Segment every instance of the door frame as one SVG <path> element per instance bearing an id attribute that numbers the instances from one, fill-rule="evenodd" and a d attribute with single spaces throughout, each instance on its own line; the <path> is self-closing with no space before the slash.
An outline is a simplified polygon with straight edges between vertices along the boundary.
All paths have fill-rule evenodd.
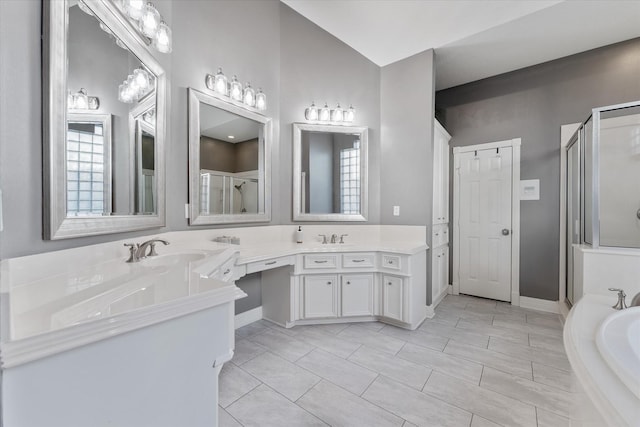
<path id="1" fill-rule="evenodd" d="M 566 249 L 567 241 L 566 236 L 567 206 L 567 187 L 568 183 L 567 170 L 567 147 L 572 137 L 583 123 L 566 124 L 561 126 L 560 133 L 560 213 L 559 221 L 560 228 L 559 251 L 559 283 L 558 287 L 559 291 L 558 297 L 560 314 L 565 318 L 568 316 L 569 307 L 566 302 L 566 282 L 567 264 Z"/>
<path id="2" fill-rule="evenodd" d="M 460 207 L 459 197 L 460 187 L 460 181 L 458 173 L 459 167 L 459 154 L 482 150 L 512 147 L 512 219 L 511 276 L 511 305 L 520 306 L 519 272 L 520 248 L 520 171 L 521 138 L 514 139 L 453 148 L 454 159 L 453 216 L 453 265 L 452 290 L 454 295 L 458 295 L 460 286 L 459 269 L 460 243 L 459 245 L 460 233 L 459 219 Z"/>

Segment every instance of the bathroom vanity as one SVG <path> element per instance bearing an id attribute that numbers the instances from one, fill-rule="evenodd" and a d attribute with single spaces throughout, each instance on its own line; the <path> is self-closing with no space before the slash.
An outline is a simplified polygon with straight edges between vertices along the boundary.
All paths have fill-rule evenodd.
<path id="1" fill-rule="evenodd" d="M 301 324 L 378 320 L 413 330 L 428 316 L 433 316 L 433 306 L 426 306 L 426 226 L 351 226 L 348 244 L 324 244 L 314 239 L 302 244 L 293 243 L 294 226 L 273 226 L 164 233 L 158 236 L 171 244 L 157 248 L 159 255 L 127 264 L 128 249 L 119 241 L 1 261 L 0 300 L 1 311 L 0 362 L 2 369 L 2 420 L 7 426 L 75 426 L 98 425 L 211 426 L 217 423 L 218 374 L 223 364 L 232 358 L 234 346 L 234 301 L 247 295 L 234 284 L 243 275 L 262 272 L 262 317 L 286 327 Z M 344 233 L 346 226 L 307 226 L 307 232 Z M 213 239 L 222 234 L 238 235 L 243 245 L 216 243 Z"/>

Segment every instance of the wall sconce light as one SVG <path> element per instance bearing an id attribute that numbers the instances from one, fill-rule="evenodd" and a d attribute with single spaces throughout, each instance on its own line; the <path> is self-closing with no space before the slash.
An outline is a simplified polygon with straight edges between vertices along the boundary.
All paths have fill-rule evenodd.
<path id="1" fill-rule="evenodd" d="M 99 98 L 92 96 L 87 95 L 86 89 L 82 88 L 74 94 L 68 93 L 67 100 L 67 108 L 70 110 L 98 110 L 100 103 Z"/>
<path id="2" fill-rule="evenodd" d="M 131 103 L 144 97 L 154 89 L 154 84 L 152 76 L 141 67 L 134 70 L 133 74 L 129 75 L 125 81 L 119 86 L 118 93 L 118 100 L 125 103 Z"/>
<path id="3" fill-rule="evenodd" d="M 172 49 L 172 33 L 170 28 L 163 19 L 161 15 L 151 1 L 145 4 L 144 0 L 119 0 L 118 3 L 121 9 L 130 19 L 142 35 L 148 39 L 148 44 L 150 44 L 157 50 L 162 53 L 171 53 Z"/>
<path id="4" fill-rule="evenodd" d="M 327 103 L 319 110 L 313 101 L 310 106 L 305 109 L 304 116 L 307 121 L 313 122 L 317 122 L 336 125 L 350 124 L 354 122 L 356 109 L 351 105 L 350 105 L 349 109 L 342 109 L 339 102 L 335 109 L 330 109 Z"/>
<path id="5" fill-rule="evenodd" d="M 261 88 L 256 92 L 248 81 L 244 88 L 238 80 L 236 75 L 233 76 L 231 82 L 228 82 L 227 78 L 222 71 L 222 68 L 218 68 L 216 75 L 207 74 L 205 78 L 206 87 L 214 92 L 217 97 L 238 106 L 251 110 L 256 110 L 260 112 L 265 111 L 267 106 L 266 95 Z"/>

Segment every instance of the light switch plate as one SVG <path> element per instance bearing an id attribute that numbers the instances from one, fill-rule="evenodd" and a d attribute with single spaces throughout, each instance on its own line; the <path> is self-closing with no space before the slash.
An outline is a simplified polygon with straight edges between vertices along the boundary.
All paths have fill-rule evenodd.
<path id="1" fill-rule="evenodd" d="M 534 179 L 532 180 L 520 180 L 520 200 L 540 200 L 540 179 Z"/>
<path id="2" fill-rule="evenodd" d="M 393 215 L 395 216 L 399 216 L 400 214 L 400 206 L 393 206 Z"/>

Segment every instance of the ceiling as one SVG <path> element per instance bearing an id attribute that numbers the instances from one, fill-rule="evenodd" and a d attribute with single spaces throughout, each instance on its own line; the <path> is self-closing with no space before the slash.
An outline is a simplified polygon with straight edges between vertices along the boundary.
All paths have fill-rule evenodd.
<path id="1" fill-rule="evenodd" d="M 640 0 L 578 0 L 556 1 L 533 0 L 287 0 L 280 0 L 378 65 L 384 66 L 431 48 L 436 51 L 436 90 L 448 88 L 640 36 Z"/>

